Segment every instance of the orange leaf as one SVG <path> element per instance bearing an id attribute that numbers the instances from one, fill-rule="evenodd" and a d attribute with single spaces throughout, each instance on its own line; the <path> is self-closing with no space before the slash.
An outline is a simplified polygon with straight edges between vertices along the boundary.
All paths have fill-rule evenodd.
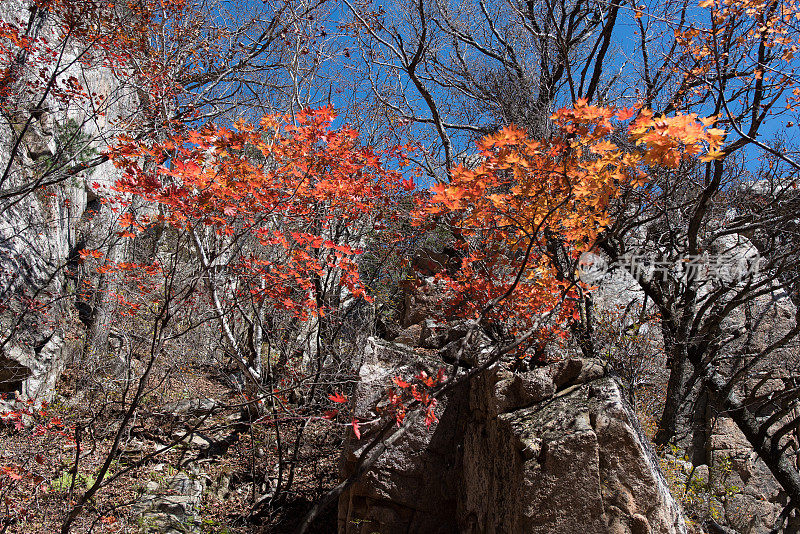
<path id="1" fill-rule="evenodd" d="M 397 376 L 393 378 L 394 383 L 399 387 L 404 389 L 409 387 L 410 385 L 409 383 L 404 381 L 398 376 Z"/>
<path id="2" fill-rule="evenodd" d="M 338 403 L 344 403 L 348 401 L 348 397 L 338 392 L 334 394 L 331 394 L 327 397 L 332 401 Z"/>

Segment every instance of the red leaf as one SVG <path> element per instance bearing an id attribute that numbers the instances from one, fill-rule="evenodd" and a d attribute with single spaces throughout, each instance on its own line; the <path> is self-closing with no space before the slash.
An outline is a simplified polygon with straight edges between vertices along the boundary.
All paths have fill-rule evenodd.
<path id="1" fill-rule="evenodd" d="M 354 418 L 351 423 L 355 434 L 356 438 L 360 440 L 361 438 L 361 433 L 359 427 L 358 421 Z"/>
<path id="2" fill-rule="evenodd" d="M 429 427 L 433 423 L 434 423 L 438 420 L 434 412 L 437 402 L 434 398 L 430 403 L 428 407 L 425 420 L 425 424 Z"/>
<path id="3" fill-rule="evenodd" d="M 410 385 L 409 383 L 404 381 L 398 376 L 395 376 L 393 380 L 395 384 L 399 387 L 404 389 L 409 387 Z"/>
<path id="4" fill-rule="evenodd" d="M 17 481 L 22 479 L 22 476 L 16 472 L 16 471 L 13 467 L 5 466 L 2 469 L 5 474 L 12 479 Z"/>
<path id="5" fill-rule="evenodd" d="M 338 410 L 329 410 L 324 412 L 323 417 L 324 418 L 326 419 L 331 420 L 335 419 L 338 414 Z"/>
<path id="6" fill-rule="evenodd" d="M 338 403 L 343 403 L 347 402 L 348 398 L 344 395 L 338 392 L 334 394 L 331 394 L 327 397 L 332 401 Z"/>
<path id="7" fill-rule="evenodd" d="M 625 121 L 633 117 L 636 113 L 637 109 L 633 107 L 631 108 L 623 108 L 619 110 L 617 114 L 617 118 L 621 121 Z"/>
<path id="8" fill-rule="evenodd" d="M 420 381 L 422 381 L 425 385 L 429 387 L 433 387 L 434 383 L 434 379 L 428 375 L 425 371 L 421 371 L 417 377 Z"/>
<path id="9" fill-rule="evenodd" d="M 447 380 L 447 376 L 445 375 L 444 368 L 439 368 L 436 379 L 438 383 L 442 384 L 441 383 Z"/>

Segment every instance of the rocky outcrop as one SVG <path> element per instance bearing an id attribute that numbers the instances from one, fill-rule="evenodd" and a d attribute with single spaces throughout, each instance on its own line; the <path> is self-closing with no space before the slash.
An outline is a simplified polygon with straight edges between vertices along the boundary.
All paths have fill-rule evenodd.
<path id="1" fill-rule="evenodd" d="M 66 40 L 60 35 L 55 13 L 33 8 L 33 3 L 25 0 L 6 0 L 0 7 L 0 21 L 21 28 L 43 44 L 27 54 L 18 54 L 6 88 L 10 96 L 0 100 L 0 247 L 0 393 L 17 391 L 26 397 L 49 399 L 58 376 L 69 358 L 81 353 L 84 326 L 97 321 L 98 302 L 111 292 L 99 290 L 98 273 L 82 265 L 80 250 L 99 249 L 105 258 L 116 259 L 121 249 L 115 245 L 113 206 L 105 202 L 118 175 L 111 162 L 102 163 L 101 151 L 119 131 L 126 129 L 139 108 L 136 92 L 122 78 L 100 63 L 91 65 L 78 40 Z M 62 89 L 69 78 L 80 81 L 81 87 L 94 101 L 90 104 L 85 97 L 68 98 Z M 53 69 L 60 72 L 52 89 L 46 90 L 40 77 Z M 61 50 L 65 49 L 57 65 L 42 52 L 45 45 Z"/>
<path id="2" fill-rule="evenodd" d="M 708 499 L 707 503 L 709 516 L 743 534 L 769 533 L 773 529 L 779 515 L 788 502 L 787 497 L 762 460 L 754 453 L 750 444 L 732 420 L 726 417 L 719 417 L 712 427 L 708 450 L 709 466 L 699 466 L 701 475 L 708 471 Z M 797 521 L 793 520 L 788 532 L 797 532 Z M 704 481 L 702 475 L 698 481 Z"/>
<path id="3" fill-rule="evenodd" d="M 428 532 L 432 534 L 453 532 L 457 510 L 461 466 L 459 446 L 463 441 L 469 405 L 468 390 L 459 388 L 440 401 L 436 411 L 439 421 L 428 429 L 423 425 L 415 425 L 409 428 L 403 440 L 358 481 L 339 501 L 339 532 Z M 435 372 L 438 362 L 436 358 L 423 350 L 415 350 L 403 344 L 383 342 L 369 337 L 359 372 L 359 385 L 354 395 L 355 416 L 364 421 L 374 420 L 377 416 L 376 410 L 386 387 L 394 376 L 408 376 L 420 371 Z M 365 424 L 361 441 L 350 435 L 343 457 L 343 475 L 348 475 L 355 469 L 358 457 L 368 443 L 371 427 Z"/>
<path id="4" fill-rule="evenodd" d="M 609 532 L 618 533 L 685 533 L 682 511 L 670 495 L 659 468 L 615 379 L 608 376 L 602 362 L 572 358 L 522 373 L 513 373 L 498 364 L 448 393 L 436 409 L 439 421 L 427 429 L 422 424 L 412 429 L 339 499 L 339 533 L 392 533 L 398 532 L 539 533 Z M 354 402 L 357 417 L 367 420 L 377 418 L 375 407 L 391 378 L 425 370 L 429 373 L 442 364 L 433 351 L 370 339 L 362 366 Z M 350 435 L 344 452 L 343 475 L 352 473 L 370 435 L 368 426 L 359 441 Z"/>
<path id="5" fill-rule="evenodd" d="M 711 426 L 707 464 L 692 465 L 688 458 L 669 453 L 665 455 L 664 463 L 675 490 L 686 504 L 686 511 L 698 528 L 694 532 L 734 532 L 740 534 L 764 534 L 778 532 L 800 532 L 800 520 L 791 514 L 782 526 L 775 530 L 780 515 L 788 503 L 788 498 L 763 461 L 755 454 L 746 438 L 729 417 L 718 417 Z"/>
<path id="6" fill-rule="evenodd" d="M 135 506 L 140 515 L 141 534 L 180 534 L 199 533 L 201 529 L 201 522 L 199 518 L 200 505 L 206 486 L 205 480 L 196 470 L 192 473 L 178 472 L 170 476 L 166 476 L 160 481 L 149 481 L 145 489 L 145 493 Z M 163 470 L 165 465 L 158 466 Z"/>

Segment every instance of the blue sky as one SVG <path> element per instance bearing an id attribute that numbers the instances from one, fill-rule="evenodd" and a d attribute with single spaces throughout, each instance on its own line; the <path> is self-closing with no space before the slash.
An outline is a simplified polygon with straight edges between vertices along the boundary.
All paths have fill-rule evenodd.
<path id="1" fill-rule="evenodd" d="M 364 72 L 364 56 L 352 36 L 342 34 L 342 25 L 352 21 L 351 13 L 342 1 L 332 1 L 323 5 L 323 11 L 315 15 L 315 19 L 306 25 L 314 28 L 314 39 L 309 42 L 314 51 L 330 55 L 318 70 L 315 82 L 319 84 L 314 91 L 306 94 L 306 100 L 317 107 L 330 101 L 338 111 L 350 113 L 339 117 L 336 125 L 358 119 L 358 110 L 354 103 L 368 104 L 371 96 L 369 85 L 358 79 L 358 74 Z M 641 61 L 635 54 L 640 42 L 638 24 L 631 7 L 626 5 L 621 8 L 613 37 L 613 43 L 604 66 L 604 71 L 618 76 L 616 91 L 621 96 L 609 103 L 620 106 L 633 105 L 639 97 L 632 86 L 624 87 L 625 81 L 637 76 Z M 781 135 L 792 145 L 796 144 L 798 118 L 795 113 L 788 113 L 770 121 L 761 129 L 761 138 L 767 140 Z M 661 28 L 668 41 L 673 37 L 670 25 L 665 25 L 657 16 L 665 6 L 664 2 L 652 1 L 643 10 L 642 22 Z M 395 83 L 395 88 L 401 91 L 422 118 L 431 116 L 410 81 Z M 386 117 L 373 117 L 372 121 L 367 120 L 358 124 L 367 142 L 376 143 L 376 135 L 387 130 Z M 695 24 L 699 27 L 707 23 L 709 9 L 691 6 L 687 12 L 686 25 Z M 240 14 L 245 15 L 265 6 L 263 2 L 256 0 L 245 0 L 244 3 L 230 3 Z M 415 136 L 424 140 L 437 140 L 430 125 L 418 125 L 412 131 Z M 401 16 L 400 4 L 386 3 L 381 9 L 385 10 L 387 24 Z M 470 135 L 454 135 L 453 140 L 456 151 L 471 151 Z M 432 94 L 440 104 L 446 104 L 451 96 L 441 87 L 431 84 Z M 756 170 L 758 149 L 748 150 L 748 169 Z M 563 91 L 558 99 L 558 105 L 569 105 L 569 94 Z M 413 40 L 408 26 L 405 26 L 406 36 L 406 43 Z M 386 69 L 378 75 L 391 77 L 391 71 Z M 464 6 L 470 2 L 450 2 L 455 6 Z M 658 42 L 658 36 L 651 31 L 648 36 Z M 377 11 L 381 2 L 375 2 L 372 7 Z M 489 6 L 501 6 L 506 4 L 490 2 Z M 369 119 L 367 111 L 362 107 L 361 111 Z M 650 58 L 655 63 L 661 58 Z"/>

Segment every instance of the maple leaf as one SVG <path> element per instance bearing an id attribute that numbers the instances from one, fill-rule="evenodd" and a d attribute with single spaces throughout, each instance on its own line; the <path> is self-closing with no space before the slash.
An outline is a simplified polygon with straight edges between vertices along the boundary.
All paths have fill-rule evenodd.
<path id="1" fill-rule="evenodd" d="M 417 378 L 427 386 L 429 387 L 433 387 L 434 383 L 434 379 L 428 375 L 425 371 L 421 371 L 416 377 Z"/>
<path id="2" fill-rule="evenodd" d="M 699 160 L 703 162 L 708 162 L 716 160 L 721 158 L 725 156 L 725 152 L 717 150 L 709 150 L 706 154 L 699 157 Z"/>
<path id="3" fill-rule="evenodd" d="M 118 221 L 120 225 L 124 228 L 132 227 L 136 225 L 136 222 L 134 218 L 131 213 L 126 212 L 120 216 Z"/>
<path id="4" fill-rule="evenodd" d="M 360 440 L 361 438 L 361 434 L 359 426 L 357 419 L 353 418 L 351 423 L 356 439 Z"/>
<path id="5" fill-rule="evenodd" d="M 3 470 L 7 476 L 13 480 L 18 481 L 22 479 L 22 476 L 12 468 L 8 467 L 4 467 Z"/>
<path id="6" fill-rule="evenodd" d="M 617 113 L 617 119 L 621 121 L 626 121 L 636 115 L 637 109 L 632 107 L 630 108 L 624 108 L 620 109 Z"/>
<path id="7" fill-rule="evenodd" d="M 409 383 L 403 380 L 398 376 L 397 376 L 393 378 L 393 382 L 399 387 L 404 389 L 409 387 L 410 385 Z"/>
<path id="8" fill-rule="evenodd" d="M 85 249 L 81 249 L 79 252 L 80 258 L 84 259 L 88 257 L 99 258 L 103 256 L 103 253 L 99 250 L 94 249 L 94 250 Z"/>
<path id="9" fill-rule="evenodd" d="M 328 397 L 330 400 L 336 403 L 344 403 L 348 401 L 348 400 L 347 396 L 337 392 L 338 393 L 330 394 Z"/>
<path id="10" fill-rule="evenodd" d="M 431 191 L 437 195 L 444 195 L 447 189 L 446 185 L 442 183 L 438 183 L 431 187 Z"/>
<path id="11" fill-rule="evenodd" d="M 439 368 L 437 373 L 436 382 L 440 384 L 447 380 L 447 376 L 446 376 L 444 368 Z"/>

